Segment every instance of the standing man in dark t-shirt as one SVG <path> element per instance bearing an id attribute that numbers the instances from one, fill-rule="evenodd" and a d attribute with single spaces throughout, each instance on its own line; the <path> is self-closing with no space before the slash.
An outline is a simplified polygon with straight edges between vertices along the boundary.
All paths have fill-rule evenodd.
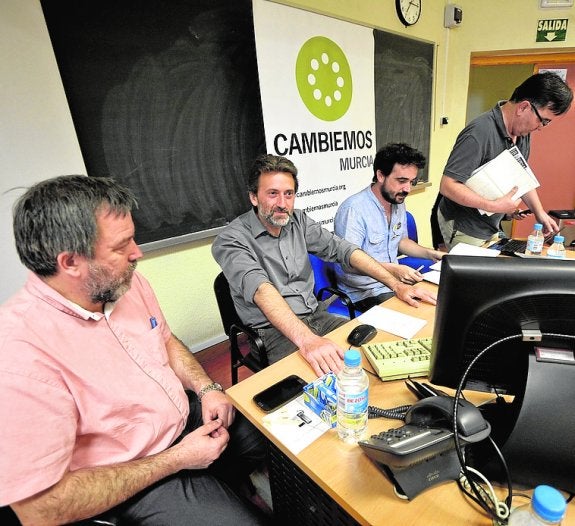
<path id="1" fill-rule="evenodd" d="M 508 101 L 500 101 L 494 108 L 471 121 L 460 133 L 445 167 L 440 186 L 442 197 L 439 204 L 437 216 L 441 233 L 448 250 L 460 242 L 478 246 L 498 236 L 501 220 L 508 214 L 521 220 L 517 214 L 513 215 L 522 200 L 543 226 L 546 234 L 559 230 L 557 224 L 544 210 L 536 190 L 531 190 L 518 199 L 512 199 L 518 188 L 495 200 L 485 199 L 464 184 L 476 169 L 494 158 L 504 150 L 516 146 L 527 160 L 530 152 L 530 133 L 549 125 L 555 117 L 563 114 L 570 108 L 573 97 L 572 89 L 557 75 L 550 72 L 534 74 L 516 88 Z M 481 214 L 479 210 L 488 211 L 491 215 Z"/>

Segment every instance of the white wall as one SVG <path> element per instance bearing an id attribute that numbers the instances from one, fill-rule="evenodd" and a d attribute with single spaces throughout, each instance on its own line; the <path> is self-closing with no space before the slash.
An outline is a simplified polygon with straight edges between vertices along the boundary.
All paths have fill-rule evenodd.
<path id="1" fill-rule="evenodd" d="M 0 129 L 0 268 L 3 276 L 0 282 L 0 303 L 6 299 L 22 285 L 27 272 L 18 259 L 13 241 L 11 211 L 14 199 L 22 193 L 22 188 L 49 177 L 66 173 L 85 173 L 85 169 L 40 4 L 38 0 L 2 0 L 0 8 L 0 114 L 2 118 Z"/>

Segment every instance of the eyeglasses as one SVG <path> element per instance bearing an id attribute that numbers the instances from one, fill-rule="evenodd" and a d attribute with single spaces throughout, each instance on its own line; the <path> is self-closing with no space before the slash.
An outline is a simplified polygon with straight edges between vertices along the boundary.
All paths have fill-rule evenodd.
<path id="1" fill-rule="evenodd" d="M 543 118 L 538 111 L 534 104 L 530 101 L 529 102 L 531 107 L 533 111 L 539 120 L 543 128 L 544 127 L 545 127 L 551 123 L 551 119 Z"/>

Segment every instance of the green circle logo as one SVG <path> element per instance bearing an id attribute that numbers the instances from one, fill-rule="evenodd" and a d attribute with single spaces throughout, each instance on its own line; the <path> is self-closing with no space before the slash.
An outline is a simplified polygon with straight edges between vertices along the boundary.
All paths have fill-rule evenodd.
<path id="1" fill-rule="evenodd" d="M 307 108 L 314 116 L 325 121 L 334 121 L 342 117 L 347 111 L 350 105 L 352 97 L 352 80 L 350 67 L 344 53 L 336 43 L 325 37 L 318 36 L 308 40 L 301 48 L 296 61 L 296 83 L 301 98 Z"/>

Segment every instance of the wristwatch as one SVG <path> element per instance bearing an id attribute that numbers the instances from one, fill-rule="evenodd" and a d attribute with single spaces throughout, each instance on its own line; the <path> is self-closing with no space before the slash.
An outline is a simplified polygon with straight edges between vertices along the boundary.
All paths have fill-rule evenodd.
<path id="1" fill-rule="evenodd" d="M 223 388 L 220 384 L 216 382 L 212 382 L 212 383 L 206 385 L 198 392 L 197 396 L 200 401 L 201 401 L 203 397 L 207 392 L 212 391 L 217 391 L 224 392 Z"/>

